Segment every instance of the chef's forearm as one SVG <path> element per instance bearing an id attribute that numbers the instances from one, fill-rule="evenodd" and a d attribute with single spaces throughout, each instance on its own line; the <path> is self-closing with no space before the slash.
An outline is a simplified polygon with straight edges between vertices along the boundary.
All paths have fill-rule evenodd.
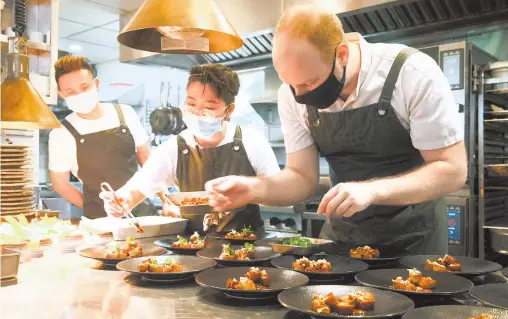
<path id="1" fill-rule="evenodd" d="M 129 209 L 133 209 L 134 208 L 140 203 L 147 198 L 146 197 L 146 196 L 137 189 L 131 186 L 133 185 L 128 183 L 123 187 L 121 188 L 116 191 L 117 196 L 127 201 L 127 202 Z"/>
<path id="2" fill-rule="evenodd" d="M 53 185 L 54 190 L 73 205 L 80 208 L 83 208 L 83 193 L 70 183 L 66 183 L 68 184 L 60 185 Z"/>
<path id="3" fill-rule="evenodd" d="M 445 161 L 437 161 L 428 163 L 411 172 L 397 176 L 365 182 L 372 188 L 375 195 L 374 204 L 387 205 L 405 205 L 416 204 L 442 196 L 460 189 L 464 185 L 467 174 L 467 168 L 460 166 L 455 166 Z"/>
<path id="4" fill-rule="evenodd" d="M 254 188 L 254 201 L 255 203 L 267 206 L 290 206 L 299 203 L 312 195 L 313 191 L 317 186 L 317 180 L 311 179 L 289 168 L 285 168 L 281 173 L 271 177 L 256 177 L 256 182 Z"/>

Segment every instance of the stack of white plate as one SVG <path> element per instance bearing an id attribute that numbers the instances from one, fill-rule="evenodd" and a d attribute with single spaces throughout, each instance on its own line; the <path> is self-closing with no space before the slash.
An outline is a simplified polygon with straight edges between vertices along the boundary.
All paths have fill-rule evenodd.
<path id="1" fill-rule="evenodd" d="M 10 145 L 2 144 L 0 147 L 0 216 L 24 214 L 26 216 L 34 216 L 35 208 L 33 172 L 32 170 L 33 164 L 31 151 L 29 146 L 25 145 Z"/>

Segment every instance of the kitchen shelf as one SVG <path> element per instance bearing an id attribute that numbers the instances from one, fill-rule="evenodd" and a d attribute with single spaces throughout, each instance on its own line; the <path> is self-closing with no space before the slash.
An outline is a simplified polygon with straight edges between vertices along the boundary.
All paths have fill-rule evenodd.
<path id="1" fill-rule="evenodd" d="M 51 48 L 50 44 L 32 41 L 33 40 L 28 40 L 27 43 L 29 49 L 33 49 L 41 51 L 47 51 L 49 52 Z M 3 43 L 8 43 L 8 36 L 3 34 L 0 34 L 0 42 Z"/>

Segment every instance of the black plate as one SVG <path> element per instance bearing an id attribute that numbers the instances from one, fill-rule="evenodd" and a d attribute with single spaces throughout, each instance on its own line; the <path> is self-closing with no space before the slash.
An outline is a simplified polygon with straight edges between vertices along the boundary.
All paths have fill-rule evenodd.
<path id="1" fill-rule="evenodd" d="M 378 249 L 380 253 L 380 257 L 369 259 L 357 259 L 363 261 L 370 265 L 374 265 L 374 266 L 392 263 L 394 263 L 400 259 L 408 254 L 406 250 L 398 247 L 387 246 L 377 245 L 369 245 L 371 248 Z M 338 244 L 329 245 L 323 248 L 323 252 L 324 252 L 330 255 L 337 255 L 346 257 L 350 257 L 350 249 L 356 249 L 354 248 L 365 246 L 364 244 L 355 245 L 351 245 L 340 243 L 336 243 Z"/>
<path id="2" fill-rule="evenodd" d="M 422 271 L 423 276 L 429 276 L 438 281 L 437 282 L 436 288 L 433 289 L 431 293 L 423 292 L 414 292 L 395 289 L 392 288 L 392 280 L 399 276 L 405 279 L 408 277 L 408 269 L 376 269 L 374 270 L 368 270 L 360 273 L 355 276 L 356 281 L 366 286 L 389 290 L 412 296 L 449 296 L 460 293 L 467 292 L 474 284 L 466 278 L 454 275 L 439 273 L 431 271 Z"/>
<path id="3" fill-rule="evenodd" d="M 207 237 L 223 240 L 230 242 L 233 244 L 237 244 L 239 245 L 243 244 L 247 242 L 252 243 L 260 239 L 274 238 L 276 235 L 272 233 L 268 233 L 261 229 L 255 232 L 256 236 L 256 239 L 245 239 L 241 240 L 235 239 L 227 239 L 223 237 L 228 233 L 228 231 L 220 232 L 221 233 L 214 232 L 207 234 Z M 236 231 L 240 231 L 242 230 L 238 230 Z"/>
<path id="4" fill-rule="evenodd" d="M 341 277 L 345 275 L 352 275 L 368 269 L 368 265 L 364 262 L 345 257 L 326 255 L 313 255 L 308 257 L 308 259 L 313 260 L 325 259 L 331 263 L 332 267 L 331 272 L 310 272 L 298 271 L 306 275 L 312 280 L 330 280 L 336 277 Z M 285 255 L 273 259 L 271 262 L 274 267 L 292 270 L 292 263 L 300 258 L 293 255 Z"/>
<path id="5" fill-rule="evenodd" d="M 403 315 L 401 319 L 424 319 L 447 318 L 455 318 L 466 319 L 470 317 L 475 317 L 481 314 L 486 313 L 494 316 L 498 319 L 508 319 L 508 311 L 493 308 L 473 306 L 457 305 L 440 305 L 438 306 L 431 306 L 419 308 L 410 311 Z"/>
<path id="6" fill-rule="evenodd" d="M 129 258 L 104 258 L 106 247 L 104 246 L 95 246 L 80 250 L 80 255 L 84 257 L 93 259 L 98 260 L 107 264 L 113 264 L 113 265 L 125 260 L 128 260 Z M 143 253 L 143 257 L 154 256 L 162 255 L 168 252 L 165 248 L 159 247 L 152 244 L 144 244 L 146 245 L 141 244 L 142 249 Z"/>
<path id="7" fill-rule="evenodd" d="M 169 282 L 188 278 L 199 272 L 216 266 L 216 261 L 204 259 L 194 256 L 175 255 L 161 256 L 155 257 L 161 265 L 167 257 L 168 258 L 183 265 L 183 272 L 164 273 L 140 272 L 137 269 L 137 265 L 143 260 L 147 258 L 147 257 L 136 258 L 122 261 L 116 265 L 117 269 L 123 271 L 133 273 L 141 276 L 148 280 L 157 281 L 165 281 Z"/>
<path id="8" fill-rule="evenodd" d="M 502 266 L 501 265 L 491 261 L 474 258 L 459 256 L 455 256 L 456 260 L 462 266 L 460 271 L 454 271 L 444 274 L 472 275 L 481 275 L 490 273 L 495 272 L 501 270 Z M 426 260 L 435 261 L 439 258 L 444 257 L 437 255 L 417 255 L 413 256 L 406 256 L 400 259 L 399 262 L 402 265 L 409 268 L 416 268 L 422 270 L 425 268 Z"/>
<path id="9" fill-rule="evenodd" d="M 165 239 L 155 241 L 154 244 L 158 246 L 162 247 L 179 254 L 191 255 L 195 255 L 197 251 L 198 251 L 204 248 L 179 248 L 170 246 L 172 243 L 177 241 L 177 236 L 172 236 Z M 212 240 L 206 240 L 205 236 L 205 248 L 217 246 L 221 246 L 223 244 L 227 244 L 227 241 L 217 240 L 216 239 Z M 190 236 L 182 236 L 188 240 Z"/>
<path id="10" fill-rule="evenodd" d="M 497 284 L 488 284 L 472 287 L 469 291 L 472 297 L 486 305 L 502 308 L 508 310 L 508 284 L 504 283 Z"/>
<path id="11" fill-rule="evenodd" d="M 508 267 L 507 267 L 502 270 L 502 274 L 507 277 L 508 277 Z"/>
<path id="12" fill-rule="evenodd" d="M 201 272 L 196 277 L 196 281 L 199 285 L 220 291 L 229 296 L 234 298 L 247 299 L 260 299 L 273 298 L 280 292 L 287 289 L 302 286 L 307 284 L 309 279 L 308 277 L 300 273 L 294 271 L 271 268 L 259 267 L 260 270 L 266 270 L 268 273 L 270 284 L 269 289 L 263 290 L 254 290 L 244 291 L 225 288 L 228 278 L 234 278 L 238 279 L 245 276 L 250 267 L 235 267 L 233 268 L 224 268 L 212 269 Z"/>
<path id="13" fill-rule="evenodd" d="M 310 286 L 293 288 L 280 293 L 278 297 L 279 302 L 286 308 L 299 311 L 315 317 L 326 318 L 385 318 L 399 316 L 411 310 L 415 307 L 414 302 L 406 296 L 396 293 L 367 287 L 340 285 L 317 285 L 315 286 Z M 345 295 L 359 291 L 367 291 L 371 292 L 376 300 L 373 310 L 368 311 L 366 315 L 358 316 L 341 315 L 336 313 L 326 314 L 318 314 L 310 309 L 313 295 L 321 295 L 333 292 L 336 296 Z"/>
<path id="14" fill-rule="evenodd" d="M 280 256 L 280 254 L 273 252 L 271 248 L 265 247 L 256 247 L 256 251 L 255 258 L 251 260 L 228 260 L 218 259 L 222 251 L 223 247 L 215 246 L 216 247 L 206 248 L 197 252 L 197 256 L 201 257 L 215 260 L 218 264 L 228 266 L 239 266 L 258 265 L 266 261 L 269 261 L 274 258 Z M 232 245 L 231 247 L 235 250 L 242 248 L 243 246 Z"/>

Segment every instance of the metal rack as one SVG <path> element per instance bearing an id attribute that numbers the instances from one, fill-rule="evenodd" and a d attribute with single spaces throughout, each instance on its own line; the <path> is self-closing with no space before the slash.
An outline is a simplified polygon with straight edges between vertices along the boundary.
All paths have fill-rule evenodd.
<path id="1" fill-rule="evenodd" d="M 500 77 L 492 77 L 491 70 L 488 66 L 481 66 L 477 65 L 475 83 L 477 91 L 478 113 L 478 181 L 478 223 L 479 259 L 490 258 L 489 253 L 493 251 L 500 254 L 508 254 L 501 246 L 505 245 L 499 241 L 508 239 L 508 85 L 504 88 L 493 88 L 498 84 L 508 83 L 508 76 Z M 484 233 L 486 228 L 489 234 Z"/>

